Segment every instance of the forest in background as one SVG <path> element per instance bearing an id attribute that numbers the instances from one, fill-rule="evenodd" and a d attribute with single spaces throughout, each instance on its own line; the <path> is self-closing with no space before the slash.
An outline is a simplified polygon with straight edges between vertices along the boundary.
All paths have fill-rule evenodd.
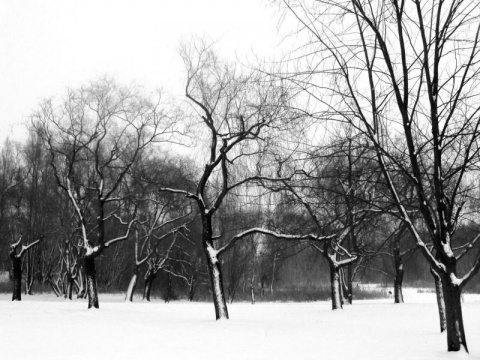
<path id="1" fill-rule="evenodd" d="M 298 25 L 294 35 L 303 43 L 279 63 L 246 67 L 218 58 L 213 42 L 198 38 L 179 47 L 185 70 L 185 99 L 170 98 L 165 92 L 147 93 L 139 87 L 121 85 L 106 76 L 42 101 L 29 119 L 30 138 L 24 143 L 7 142 L 2 149 L 0 175 L 0 235 L 4 269 L 9 259 L 13 289 L 12 300 L 21 300 L 23 286 L 28 295 L 37 286 L 49 287 L 57 296 L 87 298 L 89 308 L 99 308 L 98 292 L 124 289 L 130 302 L 141 284 L 147 301 L 156 287 L 166 301 L 183 296 L 189 299 L 212 297 L 216 319 L 229 319 L 227 303 L 247 297 L 253 303 L 260 298 L 310 300 L 322 292 L 336 310 L 366 294 L 357 283 L 392 283 L 394 303 L 403 303 L 403 283 L 435 287 L 441 330 L 447 332 L 448 351 L 467 350 L 462 313 L 462 291 L 477 290 L 480 256 L 478 227 L 480 158 L 479 56 L 480 16 L 477 6 L 457 0 L 428 3 L 396 1 L 281 1 L 282 8 Z"/>

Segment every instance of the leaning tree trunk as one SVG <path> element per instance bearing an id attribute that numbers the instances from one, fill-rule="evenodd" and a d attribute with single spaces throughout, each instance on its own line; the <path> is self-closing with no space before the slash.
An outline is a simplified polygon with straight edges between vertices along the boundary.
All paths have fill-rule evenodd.
<path id="1" fill-rule="evenodd" d="M 80 298 L 85 298 L 86 296 L 85 282 L 84 277 L 84 273 L 83 271 L 79 269 L 79 271 L 74 281 L 75 286 L 76 284 L 77 290 L 77 299 Z"/>
<path id="2" fill-rule="evenodd" d="M 355 266 L 351 263 L 347 265 L 347 273 L 346 286 L 346 290 L 347 294 L 346 295 L 346 299 L 347 303 L 351 305 L 353 302 L 353 266 Z"/>
<path id="3" fill-rule="evenodd" d="M 21 284 L 22 276 L 21 261 L 21 257 L 14 255 L 12 257 L 11 255 L 12 263 L 13 287 L 12 301 L 21 301 Z"/>
<path id="4" fill-rule="evenodd" d="M 448 351 L 458 351 L 463 347 L 468 353 L 463 321 L 461 301 L 461 289 L 457 284 L 453 283 L 450 275 L 453 273 L 448 271 L 442 277 L 443 292 L 445 303 L 446 327 L 447 335 Z"/>
<path id="5" fill-rule="evenodd" d="M 139 267 L 135 265 L 134 272 L 131 279 L 126 293 L 126 297 L 125 300 L 128 301 L 133 302 L 133 299 L 134 293 L 136 289 L 138 275 L 139 271 Z"/>
<path id="6" fill-rule="evenodd" d="M 86 288 L 88 300 L 88 307 L 89 309 L 93 307 L 95 308 L 99 308 L 98 294 L 97 287 L 96 277 L 95 258 L 93 257 L 86 257 L 84 262 L 85 266 L 85 272 L 87 285 Z"/>
<path id="7" fill-rule="evenodd" d="M 26 268 L 25 289 L 25 294 L 27 295 L 31 295 L 33 294 L 32 287 L 33 289 L 34 277 L 34 268 L 33 253 L 34 249 L 32 249 L 26 253 L 27 258 L 26 259 Z"/>
<path id="8" fill-rule="evenodd" d="M 341 309 L 342 309 L 341 292 L 340 268 L 334 264 L 330 262 L 329 263 L 331 279 L 331 292 L 332 306 L 332 310 Z"/>
<path id="9" fill-rule="evenodd" d="M 435 282 L 435 286 L 437 302 L 438 307 L 440 324 L 440 329 L 443 333 L 446 329 L 446 315 L 444 295 L 441 277 L 432 267 L 430 267 L 430 271 L 433 277 Z"/>
<path id="10" fill-rule="evenodd" d="M 145 278 L 145 282 L 143 299 L 149 301 L 150 303 L 151 293 L 153 282 L 156 276 L 154 272 L 149 270 Z"/>
<path id="11" fill-rule="evenodd" d="M 215 308 L 216 320 L 223 319 L 229 319 L 228 311 L 225 299 L 225 295 L 224 291 L 223 284 L 222 274 L 220 261 L 214 253 L 212 239 L 208 239 L 206 242 L 204 239 L 204 249 L 207 261 L 211 284 L 214 306 Z"/>
<path id="12" fill-rule="evenodd" d="M 58 285 L 51 280 L 47 280 L 47 281 L 50 285 L 52 289 L 52 290 L 57 297 L 60 297 L 61 293 L 60 289 L 59 289 Z"/>

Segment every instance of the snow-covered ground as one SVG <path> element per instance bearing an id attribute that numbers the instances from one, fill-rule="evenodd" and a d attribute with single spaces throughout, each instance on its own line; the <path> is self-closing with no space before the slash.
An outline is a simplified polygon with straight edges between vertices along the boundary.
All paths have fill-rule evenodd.
<path id="1" fill-rule="evenodd" d="M 440 334 L 434 293 L 419 293 L 412 288 L 405 291 L 405 304 L 394 305 L 391 299 L 359 301 L 341 311 L 331 311 L 329 302 L 295 303 L 235 303 L 229 306 L 230 320 L 218 322 L 214 320 L 213 304 L 207 303 L 172 302 L 167 304 L 161 301 L 125 303 L 121 296 L 100 295 L 100 310 L 87 310 L 85 300 L 68 301 L 47 295 L 25 296 L 23 301 L 12 303 L 8 295 L 0 295 L 0 338 L 2 358 L 48 360 L 61 359 L 165 359 L 220 359 L 225 360 L 280 359 L 383 359 L 480 359 L 480 295 L 465 295 L 464 308 L 465 325 L 470 354 L 446 353 L 446 335 Z"/>

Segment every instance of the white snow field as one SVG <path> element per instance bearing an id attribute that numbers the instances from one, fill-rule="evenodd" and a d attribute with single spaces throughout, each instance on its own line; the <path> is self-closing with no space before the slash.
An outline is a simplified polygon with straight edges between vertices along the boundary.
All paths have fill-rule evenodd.
<path id="1" fill-rule="evenodd" d="M 215 322 L 213 304 L 207 303 L 171 302 L 166 304 L 162 301 L 125 303 L 121 296 L 100 295 L 100 310 L 87 310 L 85 300 L 68 301 L 47 295 L 25 296 L 22 301 L 13 303 L 8 295 L 0 295 L 0 337 L 2 358 L 27 359 L 115 359 L 205 359 L 240 360 L 263 359 L 356 359 L 403 359 L 480 359 L 480 295 L 466 295 L 464 305 L 465 326 L 470 353 L 447 353 L 446 348 L 446 336 L 439 333 L 438 317 L 434 294 L 410 290 L 405 293 L 406 304 L 394 305 L 391 299 L 364 301 L 357 301 L 343 310 L 331 311 L 329 302 L 291 303 L 235 303 L 229 306 L 230 320 Z"/>

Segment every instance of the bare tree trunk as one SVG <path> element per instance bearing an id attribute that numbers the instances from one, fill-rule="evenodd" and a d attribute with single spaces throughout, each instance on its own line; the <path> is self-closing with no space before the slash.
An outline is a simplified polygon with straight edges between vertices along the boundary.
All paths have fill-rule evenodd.
<path id="1" fill-rule="evenodd" d="M 404 268 L 400 258 L 400 262 L 398 265 L 397 262 L 395 268 L 394 289 L 394 303 L 402 303 L 404 302 L 403 297 L 402 287 L 404 274 Z"/>
<path id="2" fill-rule="evenodd" d="M 273 294 L 275 278 L 276 263 L 277 259 L 276 253 L 274 256 L 272 268 L 272 277 L 270 285 L 270 293 Z"/>
<path id="3" fill-rule="evenodd" d="M 393 252 L 394 258 L 395 273 L 394 284 L 394 303 L 404 303 L 403 296 L 402 288 L 404 273 L 404 267 L 402 259 L 400 252 L 400 236 L 396 236 L 395 239 Z"/>
<path id="4" fill-rule="evenodd" d="M 171 300 L 172 296 L 172 284 L 171 275 L 169 272 L 167 275 L 167 287 L 165 297 L 165 303 L 167 303 Z"/>
<path id="5" fill-rule="evenodd" d="M 138 274 L 139 270 L 137 265 L 134 270 L 134 274 L 133 274 L 128 287 L 125 300 L 128 301 L 133 302 L 133 298 L 137 283 Z"/>
<path id="6" fill-rule="evenodd" d="M 468 353 L 468 351 L 464 328 L 461 303 L 461 290 L 458 285 L 452 283 L 448 271 L 447 274 L 443 276 L 442 281 L 445 304 L 446 316 L 446 323 L 448 351 L 459 351 L 463 346 Z"/>
<path id="7" fill-rule="evenodd" d="M 197 275 L 193 274 L 190 280 L 188 294 L 188 301 L 191 302 L 192 302 L 194 297 L 195 291 L 196 280 L 196 276 Z"/>
<path id="8" fill-rule="evenodd" d="M 346 279 L 344 266 L 343 268 L 342 266 L 340 269 L 340 282 L 341 294 L 342 306 L 346 304 L 351 306 L 351 292 L 349 292 L 349 283 L 350 285 L 351 287 L 351 281 L 349 282 L 349 279 Z"/>
<path id="9" fill-rule="evenodd" d="M 246 272 L 244 272 L 243 275 L 242 293 L 245 294 L 246 290 Z"/>
<path id="10" fill-rule="evenodd" d="M 254 267 L 253 270 L 250 284 L 251 294 L 251 303 L 254 304 L 255 304 L 255 276 Z"/>
<path id="11" fill-rule="evenodd" d="M 65 298 L 72 300 L 73 289 L 74 285 L 74 279 L 71 273 L 68 272 L 66 277 L 67 283 Z"/>
<path id="12" fill-rule="evenodd" d="M 151 298 L 151 293 L 153 282 L 156 276 L 155 275 L 152 271 L 149 270 L 145 278 L 145 282 L 143 299 L 150 302 Z"/>
<path id="13" fill-rule="evenodd" d="M 228 301 L 231 305 L 233 303 L 235 296 L 235 291 L 236 293 L 234 286 L 231 284 L 229 284 L 227 288 L 228 296 Z"/>
<path id="14" fill-rule="evenodd" d="M 440 327 L 441 332 L 444 332 L 446 329 L 446 315 L 444 295 L 441 276 L 431 267 L 430 266 L 430 271 L 434 279 L 435 283 L 436 294 L 438 309 L 439 313 Z"/>
<path id="15" fill-rule="evenodd" d="M 15 256 L 11 258 L 12 260 L 12 264 L 13 284 L 13 288 L 12 301 L 21 301 L 21 284 L 22 276 L 21 261 L 21 257 L 19 257 Z"/>
<path id="16" fill-rule="evenodd" d="M 345 297 L 344 290 L 344 284 L 343 269 L 341 268 L 339 268 L 339 285 L 340 297 L 340 301 L 342 308 L 345 303 L 345 300 L 344 295 Z"/>
<path id="17" fill-rule="evenodd" d="M 340 271 L 339 267 L 338 267 L 333 264 L 329 262 L 331 279 L 331 292 L 332 306 L 332 310 L 341 309 L 342 309 L 341 296 Z"/>
<path id="18" fill-rule="evenodd" d="M 77 299 L 80 298 L 85 298 L 86 294 L 85 286 L 84 275 L 83 271 L 79 269 L 79 271 L 76 277 L 75 281 L 74 281 L 77 287 Z"/>
<path id="19" fill-rule="evenodd" d="M 255 304 L 255 297 L 254 284 L 252 281 L 250 288 L 251 286 L 251 303 L 254 304 Z"/>
<path id="20" fill-rule="evenodd" d="M 85 260 L 85 270 L 87 286 L 88 306 L 89 309 L 93 307 L 95 308 L 99 308 L 98 293 L 97 288 L 96 277 L 95 258 L 87 257 Z"/>
<path id="21" fill-rule="evenodd" d="M 394 303 L 404 303 L 402 289 L 403 273 L 403 269 L 401 273 L 396 273 L 396 275 L 394 281 Z"/>
<path id="22" fill-rule="evenodd" d="M 353 302 L 353 264 L 348 264 L 347 267 L 346 287 L 347 292 L 346 297 L 347 303 L 351 305 Z"/>

